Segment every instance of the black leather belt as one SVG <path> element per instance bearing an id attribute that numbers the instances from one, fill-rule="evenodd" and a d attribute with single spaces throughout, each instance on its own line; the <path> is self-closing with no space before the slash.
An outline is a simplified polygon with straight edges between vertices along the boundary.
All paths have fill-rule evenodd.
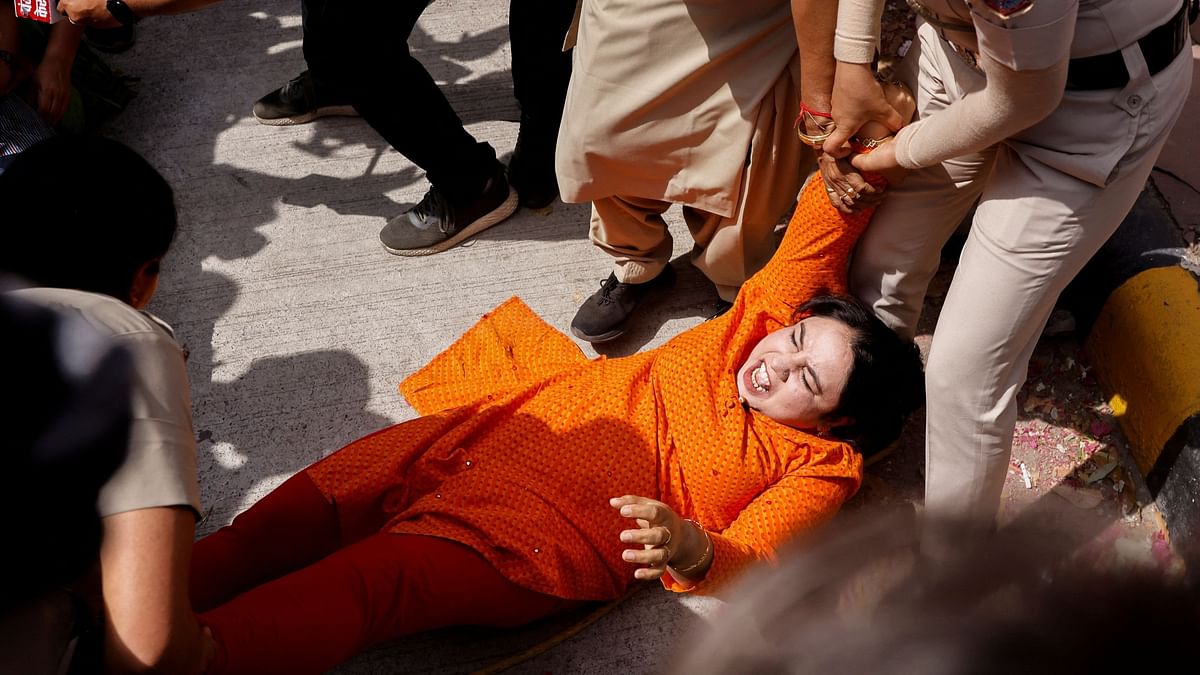
<path id="1" fill-rule="evenodd" d="M 1066 88 L 1074 90 L 1093 90 L 1116 89 L 1126 86 L 1130 78 L 1120 50 L 1109 53 L 1070 60 Z M 1141 50 L 1151 75 L 1155 75 L 1169 65 L 1190 42 L 1188 15 L 1186 1 L 1174 17 L 1138 40 L 1137 44 Z"/>

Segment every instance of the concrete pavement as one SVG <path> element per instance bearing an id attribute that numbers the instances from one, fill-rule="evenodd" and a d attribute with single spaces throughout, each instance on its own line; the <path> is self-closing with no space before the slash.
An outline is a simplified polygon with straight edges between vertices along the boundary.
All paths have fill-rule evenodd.
<path id="1" fill-rule="evenodd" d="M 182 225 L 152 309 L 172 324 L 188 350 L 203 499 L 207 513 L 199 534 L 212 532 L 299 469 L 365 433 L 414 416 L 397 392 L 396 384 L 445 347 L 488 310 L 516 293 L 555 327 L 565 328 L 579 305 L 609 272 L 608 261 L 587 242 L 587 207 L 557 203 L 549 213 L 521 212 L 470 243 L 434 257 L 405 259 L 386 254 L 376 237 L 385 220 L 421 198 L 427 187 L 420 172 L 356 118 L 333 118 L 298 127 L 261 127 L 249 114 L 253 101 L 301 71 L 299 4 L 293 0 L 265 0 L 256 4 L 231 2 L 191 15 L 143 21 L 137 47 L 111 61 L 141 81 L 139 97 L 108 131 L 144 154 L 175 186 Z M 1108 426 L 1103 397 L 1077 358 L 1078 344 L 1058 337 L 1040 348 L 1023 403 L 1023 417 L 1005 504 L 1010 517 L 1035 501 L 1068 509 L 1109 510 L 1118 521 L 1105 535 L 1123 555 L 1151 559 L 1163 538 L 1153 504 L 1138 492 L 1136 471 L 1101 477 L 1064 497 L 1053 489 L 1082 464 L 1094 470 L 1132 467 L 1119 433 Z M 518 111 L 511 93 L 505 2 L 439 0 L 428 8 L 411 42 L 472 132 L 507 157 L 515 141 Z M 515 668 L 513 672 L 654 672 L 666 663 L 687 625 L 717 608 L 713 599 L 679 597 L 650 587 L 575 637 Z M 513 631 L 452 630 L 414 638 L 366 654 L 337 669 L 341 673 L 460 672 L 487 666 L 554 635 L 577 617 Z M 661 343 L 713 311 L 716 293 L 684 259 L 676 262 L 680 277 L 674 294 L 650 307 L 638 329 L 604 351 L 617 356 Z M 921 432 L 916 423 L 895 457 L 873 470 L 856 505 L 905 502 L 920 495 Z M 691 239 L 674 211 L 675 256 L 686 255 Z M 1179 209 L 1196 223 L 1200 200 L 1183 190 Z M 928 313 L 935 315 L 940 296 L 935 286 Z M 1195 151 L 1181 160 L 1193 171 Z"/>

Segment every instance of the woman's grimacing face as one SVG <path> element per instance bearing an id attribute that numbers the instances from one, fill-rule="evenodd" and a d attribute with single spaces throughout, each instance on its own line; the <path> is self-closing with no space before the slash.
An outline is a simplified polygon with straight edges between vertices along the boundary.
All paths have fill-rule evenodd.
<path id="1" fill-rule="evenodd" d="M 822 316 L 810 316 L 793 325 L 770 333 L 757 343 L 737 374 L 738 392 L 750 407 L 781 423 L 797 428 L 810 429 L 828 425 L 838 421 L 821 419 L 837 407 L 853 366 L 852 330 L 842 322 Z"/>

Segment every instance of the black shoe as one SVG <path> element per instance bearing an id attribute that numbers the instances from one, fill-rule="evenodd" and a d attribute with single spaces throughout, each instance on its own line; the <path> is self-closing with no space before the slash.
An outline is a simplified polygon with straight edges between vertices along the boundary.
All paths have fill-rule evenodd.
<path id="1" fill-rule="evenodd" d="M 559 191 L 554 165 L 554 156 L 557 137 L 557 126 L 547 129 L 523 115 L 518 137 L 513 154 L 510 159 L 508 170 L 510 183 L 519 194 L 521 206 L 531 209 L 541 209 L 547 207 L 558 197 Z"/>
<path id="2" fill-rule="evenodd" d="M 385 248 L 394 255 L 409 256 L 429 255 L 443 251 L 509 217 L 517 208 L 517 193 L 510 188 L 502 166 L 497 162 L 497 170 L 480 196 L 470 203 L 461 206 L 450 203 L 435 186 L 431 186 L 421 202 L 411 209 L 390 220 L 380 233 L 380 238 Z"/>
<path id="3" fill-rule="evenodd" d="M 93 28 L 89 27 L 84 29 L 84 40 L 88 46 L 99 51 L 112 54 L 122 53 L 132 47 L 135 41 L 134 24 L 122 25 L 112 28 Z"/>
<path id="4" fill-rule="evenodd" d="M 334 99 L 325 92 L 318 92 L 310 73 L 306 70 L 278 89 L 269 93 L 256 101 L 253 107 L 253 114 L 262 125 L 281 126 L 304 124 L 320 117 L 329 116 L 356 116 L 357 112 L 348 102 Z"/>
<path id="5" fill-rule="evenodd" d="M 614 273 L 601 283 L 601 289 L 584 301 L 571 322 L 571 331 L 575 336 L 592 343 L 603 343 L 614 339 L 624 334 L 628 319 L 650 291 L 671 286 L 675 279 L 675 273 L 669 263 L 658 276 L 648 282 L 633 284 L 618 282 Z"/>

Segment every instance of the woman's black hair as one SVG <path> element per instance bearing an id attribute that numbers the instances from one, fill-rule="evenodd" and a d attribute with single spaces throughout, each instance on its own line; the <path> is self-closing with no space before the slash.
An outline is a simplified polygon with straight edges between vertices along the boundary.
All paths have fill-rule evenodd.
<path id="1" fill-rule="evenodd" d="M 820 294 L 797 308 L 797 320 L 814 315 L 836 320 L 848 326 L 854 334 L 851 344 L 853 355 L 853 366 L 836 408 L 825 417 L 830 420 L 845 418 L 846 422 L 828 429 L 830 435 L 853 444 L 864 457 L 868 457 L 886 447 L 898 438 L 907 419 L 923 402 L 925 394 L 923 368 L 919 349 L 914 342 L 903 338 L 885 324 L 864 304 L 849 296 Z"/>
<path id="2" fill-rule="evenodd" d="M 172 190 L 163 177 L 135 151 L 113 140 L 96 137 L 59 136 L 42 141 L 20 154 L 0 176 L 0 208 L 4 224 L 3 242 L 0 246 L 0 270 L 12 272 L 39 286 L 77 289 L 106 294 L 128 302 L 138 268 L 165 255 L 178 225 Z"/>

